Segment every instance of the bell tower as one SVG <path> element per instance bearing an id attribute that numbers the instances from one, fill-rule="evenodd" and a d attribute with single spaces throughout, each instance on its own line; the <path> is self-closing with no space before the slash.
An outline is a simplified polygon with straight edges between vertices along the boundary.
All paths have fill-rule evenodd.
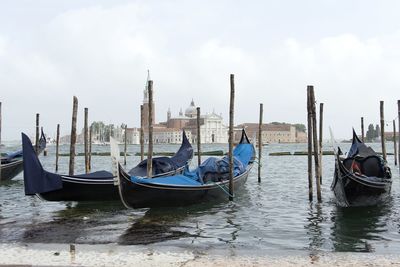
<path id="1" fill-rule="evenodd" d="M 148 69 L 148 74 L 146 83 L 145 88 L 143 92 L 144 97 L 143 98 L 143 116 L 144 116 L 143 120 L 143 124 L 145 129 L 148 129 L 149 123 L 148 117 L 149 115 L 149 108 L 148 89 L 148 82 L 150 79 L 150 74 Z M 153 111 L 152 116 L 153 124 L 155 124 L 155 109 L 154 98 L 153 98 L 152 109 Z M 153 89 L 153 95 L 154 97 L 154 87 Z"/>

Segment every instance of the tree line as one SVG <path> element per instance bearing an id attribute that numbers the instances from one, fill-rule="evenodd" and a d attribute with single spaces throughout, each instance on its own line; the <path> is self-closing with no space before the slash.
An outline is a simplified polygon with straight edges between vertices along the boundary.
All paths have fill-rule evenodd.
<path id="1" fill-rule="evenodd" d="M 374 125 L 373 124 L 369 124 L 368 129 L 366 133 L 366 142 L 372 142 L 379 138 L 381 135 L 380 131 L 381 133 L 380 126 L 377 124 L 374 128 Z"/>

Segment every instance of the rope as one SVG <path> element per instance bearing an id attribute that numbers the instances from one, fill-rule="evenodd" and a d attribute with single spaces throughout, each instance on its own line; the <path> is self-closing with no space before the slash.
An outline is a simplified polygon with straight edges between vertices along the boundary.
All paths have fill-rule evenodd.
<path id="1" fill-rule="evenodd" d="M 252 162 L 262 167 L 263 165 L 257 161 Z"/>
<path id="2" fill-rule="evenodd" d="M 220 184 L 214 183 L 214 185 L 217 185 L 222 191 L 228 195 L 228 196 L 233 198 L 235 196 L 232 195 L 222 186 Z"/>

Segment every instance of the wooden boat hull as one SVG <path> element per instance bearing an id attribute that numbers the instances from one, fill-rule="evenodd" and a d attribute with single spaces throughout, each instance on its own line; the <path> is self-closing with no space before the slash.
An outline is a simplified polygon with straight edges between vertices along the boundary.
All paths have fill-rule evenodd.
<path id="1" fill-rule="evenodd" d="M 120 200 L 118 188 L 114 184 L 114 180 L 115 176 L 111 173 L 106 171 L 99 171 L 86 174 L 76 175 L 63 175 L 49 172 L 44 169 L 35 153 L 30 139 L 24 134 L 22 134 L 24 163 L 25 167 L 24 179 L 25 191 L 25 195 L 35 195 L 44 200 L 51 201 L 105 201 Z M 157 162 L 161 167 L 158 169 L 153 168 L 155 178 L 166 175 L 170 175 L 172 171 L 167 171 L 166 166 L 174 169 L 172 173 L 181 173 L 189 163 L 193 155 L 193 150 L 184 133 L 181 147 L 173 157 L 169 158 L 154 158 L 152 163 Z M 142 162 L 130 171 L 142 174 L 147 170 L 147 165 Z M 171 165 L 164 164 L 160 164 L 165 162 Z"/>
<path id="2" fill-rule="evenodd" d="M 1 175 L 0 177 L 1 181 L 5 181 L 10 180 L 22 172 L 23 168 L 23 162 L 22 160 L 19 160 L 5 164 L 2 164 L 1 167 L 0 172 L 1 170 Z"/>
<path id="3" fill-rule="evenodd" d="M 177 206 L 182 206 L 219 199 L 227 199 L 229 195 L 228 194 L 229 180 L 218 183 L 202 185 L 203 186 L 179 186 L 146 184 L 136 183 L 132 182 L 127 174 L 120 170 L 119 187 L 121 199 L 123 201 L 124 205 L 130 208 L 143 208 Z M 247 180 L 251 167 L 249 167 L 244 173 L 234 178 L 234 187 L 236 193 L 244 185 Z"/>
<path id="4" fill-rule="evenodd" d="M 356 206 L 364 206 L 375 205 L 384 202 L 390 194 L 392 181 L 389 179 L 374 177 L 364 177 L 348 171 L 338 158 L 337 160 L 336 158 L 334 179 L 331 187 L 336 197 L 338 205 L 343 207 Z"/>
<path id="5" fill-rule="evenodd" d="M 69 176 L 63 175 L 65 176 L 61 176 L 62 182 L 62 188 L 57 190 L 50 191 L 45 193 L 40 193 L 36 195 L 43 200 L 50 201 L 119 201 L 120 197 L 118 187 L 114 185 L 114 178 L 116 178 L 112 176 L 105 178 L 98 178 L 98 177 L 91 179 L 80 177 Z M 184 169 L 184 167 L 177 169 L 176 173 L 181 173 Z M 157 177 L 162 177 L 163 175 L 160 175 Z M 167 175 L 170 173 L 165 173 Z"/>
<path id="6" fill-rule="evenodd" d="M 60 189 L 44 193 L 37 194 L 38 197 L 44 200 L 51 201 L 106 201 L 119 200 L 119 195 L 117 187 L 113 184 L 113 178 L 99 182 L 75 181 L 71 181 L 71 177 L 62 177 L 62 188 Z"/>

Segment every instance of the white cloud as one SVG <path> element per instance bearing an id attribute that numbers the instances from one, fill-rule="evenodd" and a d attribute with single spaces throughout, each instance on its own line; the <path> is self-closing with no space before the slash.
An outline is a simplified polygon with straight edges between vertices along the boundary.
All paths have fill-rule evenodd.
<path id="1" fill-rule="evenodd" d="M 158 120 L 163 120 L 169 106 L 174 114 L 187 106 L 192 98 L 202 107 L 202 112 L 210 112 L 214 109 L 228 119 L 229 91 L 229 74 L 234 72 L 236 79 L 236 122 L 257 121 L 258 113 L 258 103 L 264 103 L 265 121 L 305 122 L 306 87 L 309 83 L 315 85 L 317 100 L 325 103 L 326 125 L 332 125 L 338 132 L 336 136 L 349 136 L 352 126 L 357 127 L 361 116 L 365 116 L 367 120 L 378 122 L 379 100 L 393 101 L 387 104 L 387 117 L 391 118 L 395 111 L 394 102 L 398 98 L 400 59 L 400 32 L 365 37 L 355 32 L 330 35 L 321 32 L 316 38 L 302 38 L 288 33 L 280 37 L 264 35 L 262 31 L 251 40 L 240 39 L 248 32 L 233 31 L 235 25 L 223 24 L 224 17 L 207 15 L 208 9 L 200 10 L 194 15 L 177 10 L 174 4 L 136 3 L 108 7 L 96 6 L 72 9 L 55 14 L 39 28 L 35 28 L 30 42 L 23 42 L 17 37 L 0 32 L 0 85 L 4 105 L 11 109 L 4 123 L 9 125 L 4 132 L 7 139 L 13 138 L 22 126 L 33 122 L 34 112 L 43 113 L 45 126 L 52 129 L 58 122 L 64 124 L 65 133 L 69 129 L 72 94 L 78 95 L 81 108 L 88 105 L 91 119 L 117 123 L 126 122 L 130 125 L 139 125 L 138 113 L 147 71 L 149 67 L 155 86 L 156 111 Z M 24 112 L 17 114 L 17 107 L 21 107 L 21 94 L 32 100 L 24 102 Z M 251 21 L 257 21 L 262 24 L 264 18 L 253 17 Z M 201 21 L 205 16 L 209 21 Z"/>
<path id="2" fill-rule="evenodd" d="M 0 35 L 0 57 L 4 56 L 6 53 L 6 44 L 7 46 L 5 38 Z"/>

